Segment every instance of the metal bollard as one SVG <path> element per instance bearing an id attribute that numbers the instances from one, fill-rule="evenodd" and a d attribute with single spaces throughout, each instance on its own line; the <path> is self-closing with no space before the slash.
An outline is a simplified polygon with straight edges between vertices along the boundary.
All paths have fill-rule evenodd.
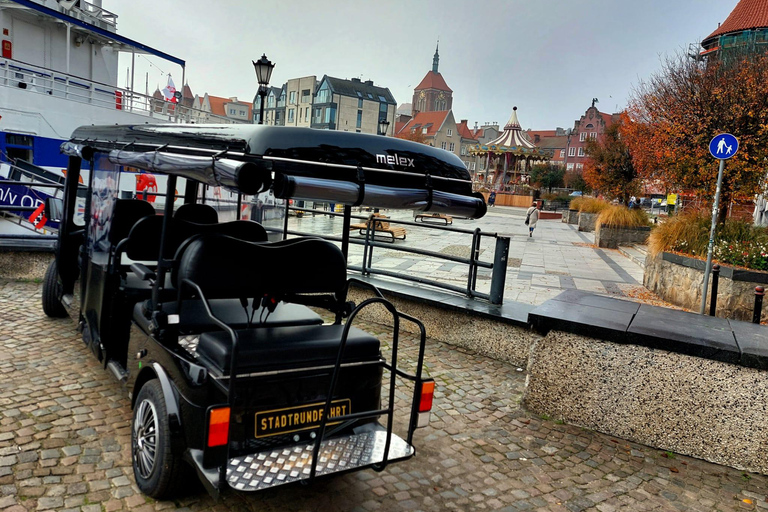
<path id="1" fill-rule="evenodd" d="M 507 264 L 510 242 L 510 237 L 499 236 L 496 240 L 496 243 L 492 273 L 490 293 L 490 303 L 499 305 L 503 303 L 503 299 L 507 268 Z"/>
<path id="2" fill-rule="evenodd" d="M 716 316 L 716 310 L 718 287 L 719 281 L 720 265 L 715 264 L 712 269 L 712 286 L 710 302 L 710 316 Z"/>
<path id="3" fill-rule="evenodd" d="M 754 307 L 752 323 L 759 324 L 761 318 L 763 298 L 765 293 L 765 289 L 761 286 L 757 286 L 755 289 L 755 303 Z"/>

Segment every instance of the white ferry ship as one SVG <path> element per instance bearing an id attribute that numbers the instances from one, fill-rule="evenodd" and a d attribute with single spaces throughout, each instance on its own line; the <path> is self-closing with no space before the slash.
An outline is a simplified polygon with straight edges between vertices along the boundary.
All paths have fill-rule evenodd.
<path id="1" fill-rule="evenodd" d="M 185 84 L 185 61 L 117 33 L 117 15 L 104 9 L 100 0 L 0 0 L 1 51 L 0 56 L 0 207 L 18 206 L 21 210 L 0 212 L 0 234 L 42 232 L 56 225 L 49 224 L 38 229 L 27 219 L 53 190 L 12 184 L 7 181 L 63 182 L 67 159 L 60 151 L 61 143 L 69 138 L 76 128 L 83 125 L 209 122 L 234 122 L 197 109 L 192 97 L 176 92 L 173 102 L 136 92 L 136 88 L 143 88 L 144 76 L 133 78 L 136 55 L 151 56 L 181 68 L 181 84 Z M 118 60 L 121 53 L 132 56 L 128 76 L 137 85 L 124 88 L 118 87 Z M 150 178 L 136 183 L 162 189 L 163 185 Z"/>

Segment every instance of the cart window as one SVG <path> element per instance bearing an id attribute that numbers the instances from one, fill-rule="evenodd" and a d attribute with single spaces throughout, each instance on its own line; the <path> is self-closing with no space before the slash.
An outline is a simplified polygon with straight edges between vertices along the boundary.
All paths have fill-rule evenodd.
<path id="1" fill-rule="evenodd" d="M 88 242 L 88 252 L 94 262 L 100 261 L 102 256 L 105 262 L 109 247 L 108 237 L 115 203 L 119 192 L 119 172 L 116 166 L 108 161 L 105 155 L 97 153 L 92 180 L 92 188 L 90 210 L 90 220 Z"/>

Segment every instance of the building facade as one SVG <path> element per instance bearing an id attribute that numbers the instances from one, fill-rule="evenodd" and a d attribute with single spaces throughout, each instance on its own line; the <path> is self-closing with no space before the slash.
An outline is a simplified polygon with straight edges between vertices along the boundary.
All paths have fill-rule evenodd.
<path id="1" fill-rule="evenodd" d="M 319 82 L 312 107 L 311 128 L 325 129 L 375 134 L 381 134 L 380 122 L 384 120 L 388 122 L 386 135 L 393 136 L 395 129 L 395 113 L 397 104 L 388 88 L 377 86 L 370 80 L 366 81 L 356 78 L 348 80 L 325 76 Z"/>
<path id="2" fill-rule="evenodd" d="M 606 129 L 613 124 L 619 122 L 620 113 L 609 114 L 601 112 L 594 106 L 598 99 L 594 98 L 592 104 L 580 118 L 574 122 L 574 126 L 571 133 L 571 137 L 565 154 L 564 163 L 566 170 L 572 170 L 581 171 L 587 158 L 586 151 L 587 144 L 590 139 L 603 140 Z"/>
<path id="3" fill-rule="evenodd" d="M 397 135 L 399 138 L 412 139 L 414 135 L 419 134 L 424 143 L 453 153 L 460 157 L 462 138 L 460 133 L 452 111 L 438 111 L 436 112 L 419 112 L 407 122 Z"/>
<path id="4" fill-rule="evenodd" d="M 240 101 L 235 97 L 228 98 L 213 96 L 206 93 L 201 97 L 196 95 L 194 103 L 197 109 L 194 113 L 195 117 L 194 122 L 199 124 L 202 123 L 252 123 L 253 118 L 252 109 L 252 104 L 244 101 Z"/>

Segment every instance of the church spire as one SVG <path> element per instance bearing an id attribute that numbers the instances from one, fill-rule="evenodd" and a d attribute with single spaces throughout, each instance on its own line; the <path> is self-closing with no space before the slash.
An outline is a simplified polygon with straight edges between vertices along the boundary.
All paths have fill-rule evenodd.
<path id="1" fill-rule="evenodd" d="M 436 73 L 438 72 L 439 56 L 438 50 L 439 46 L 439 40 L 438 40 L 435 53 L 433 57 L 433 64 L 432 71 Z"/>

